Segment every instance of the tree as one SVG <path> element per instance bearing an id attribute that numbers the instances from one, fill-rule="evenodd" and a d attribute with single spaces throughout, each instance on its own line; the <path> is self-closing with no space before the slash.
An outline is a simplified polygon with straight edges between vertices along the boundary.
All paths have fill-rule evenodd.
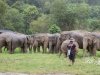
<path id="1" fill-rule="evenodd" d="M 87 2 L 87 0 L 67 0 L 71 3 L 80 3 Z"/>
<path id="2" fill-rule="evenodd" d="M 100 5 L 100 0 L 88 0 L 88 4 L 93 5 Z"/>
<path id="3" fill-rule="evenodd" d="M 100 20 L 90 20 L 90 24 L 89 27 L 91 31 L 100 30 Z"/>
<path id="4" fill-rule="evenodd" d="M 46 15 L 42 15 L 42 16 L 37 19 L 38 20 L 33 20 L 30 24 L 30 30 L 32 33 L 41 32 L 39 33 L 44 32 L 48 32 L 50 22 L 49 24 L 49 17 Z"/>
<path id="5" fill-rule="evenodd" d="M 17 11 L 18 9 L 21 14 L 27 6 L 29 4 L 25 4 L 23 0 L 19 0 L 15 2 L 12 6 L 12 7 L 17 9 Z"/>
<path id="6" fill-rule="evenodd" d="M 6 0 L 7 4 L 11 6 L 11 5 L 17 1 L 18 0 Z"/>
<path id="7" fill-rule="evenodd" d="M 59 25 L 62 30 L 71 30 L 76 28 L 77 27 L 81 28 L 84 27 L 84 23 L 85 23 L 87 17 L 88 19 L 89 15 L 90 9 L 89 11 L 90 8 L 88 4 L 82 3 L 79 4 L 71 3 L 70 4 L 65 0 L 60 1 L 62 0 L 55 0 L 52 5 L 51 10 L 52 17 L 55 19 L 53 19 L 55 22 L 55 24 Z"/>
<path id="8" fill-rule="evenodd" d="M 49 31 L 49 32 L 53 34 L 53 33 L 57 33 L 61 32 L 61 29 L 55 24 L 54 24 L 50 26 Z"/>
<path id="9" fill-rule="evenodd" d="M 76 15 L 77 19 L 77 23 L 75 24 L 77 24 L 77 28 L 79 28 L 84 29 L 86 26 L 87 20 L 89 17 L 90 12 L 90 8 L 88 4 L 84 3 L 82 3 L 77 5 L 76 6 L 76 7 L 74 11 L 75 11 L 77 16 Z"/>
<path id="10" fill-rule="evenodd" d="M 89 16 L 92 18 L 95 18 L 100 19 L 100 6 L 91 6 L 90 8 L 90 12 Z"/>
<path id="11" fill-rule="evenodd" d="M 38 10 L 37 10 L 36 6 L 26 5 L 27 6 L 24 10 L 23 12 L 25 21 L 25 28 L 24 26 L 25 30 L 25 33 L 29 33 L 29 27 L 31 26 L 29 26 L 32 21 L 32 20 L 36 20 L 38 18 L 39 14 Z"/>
<path id="12" fill-rule="evenodd" d="M 0 0 L 0 28 L 3 28 L 2 22 L 3 23 L 2 21 L 5 14 L 6 13 L 7 5 L 4 1 Z"/>
<path id="13" fill-rule="evenodd" d="M 0 1 L 0 17 L 1 19 L 4 14 L 5 14 L 7 6 L 6 3 L 1 0 Z"/>
<path id="14" fill-rule="evenodd" d="M 51 19 L 55 22 L 53 23 L 56 24 L 60 26 L 62 30 L 66 30 L 67 27 L 66 26 L 67 23 L 66 22 L 67 17 L 66 16 L 66 1 L 64 0 L 54 0 L 54 1 L 51 6 L 50 10 L 50 14 L 52 14 L 52 18 L 54 19 Z"/>
<path id="15" fill-rule="evenodd" d="M 24 31 L 23 27 L 24 29 L 24 21 L 23 14 L 19 13 L 20 12 L 16 9 L 14 8 L 10 8 L 6 11 L 8 12 L 6 13 L 4 18 L 3 21 L 3 25 L 5 29 L 7 29 L 14 30 L 19 32 L 23 32 Z"/>

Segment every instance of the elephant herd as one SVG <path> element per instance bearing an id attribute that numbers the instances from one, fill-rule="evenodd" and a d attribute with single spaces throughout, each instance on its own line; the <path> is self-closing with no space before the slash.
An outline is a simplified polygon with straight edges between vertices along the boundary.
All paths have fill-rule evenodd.
<path id="1" fill-rule="evenodd" d="M 29 53 L 34 52 L 41 52 L 41 49 L 43 53 L 67 53 L 67 48 L 66 48 L 70 38 L 74 38 L 75 40 L 76 45 L 77 43 L 77 48 L 79 48 L 83 50 L 83 56 L 85 56 L 88 52 L 90 55 L 94 55 L 95 57 L 96 53 L 96 50 L 100 50 L 100 33 L 98 32 L 91 32 L 80 30 L 73 30 L 71 31 L 65 31 L 58 33 L 53 34 L 47 33 L 41 33 L 29 35 L 21 34 L 23 33 L 11 32 L 0 32 L 0 53 L 2 53 L 2 47 L 8 48 L 7 49 L 7 51 L 11 54 L 12 54 L 16 51 L 14 50 L 19 47 L 20 49 L 21 47 L 21 52 L 24 53 L 31 52 Z"/>

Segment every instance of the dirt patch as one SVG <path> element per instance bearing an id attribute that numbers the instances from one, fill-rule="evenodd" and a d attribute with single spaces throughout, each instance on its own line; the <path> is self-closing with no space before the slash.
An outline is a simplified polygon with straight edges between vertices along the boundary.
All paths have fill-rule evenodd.
<path id="1" fill-rule="evenodd" d="M 7 72 L 5 73 L 0 73 L 0 75 L 73 75 L 71 74 L 60 73 L 56 73 L 46 74 L 29 74 L 19 73 L 15 73 Z"/>

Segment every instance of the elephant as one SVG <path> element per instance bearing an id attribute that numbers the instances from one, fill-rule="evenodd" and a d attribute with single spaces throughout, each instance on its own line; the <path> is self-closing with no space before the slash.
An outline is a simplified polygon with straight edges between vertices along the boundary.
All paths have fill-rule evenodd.
<path id="1" fill-rule="evenodd" d="M 15 48 L 20 47 L 21 48 L 23 53 L 26 53 L 27 52 L 26 48 L 27 50 L 27 40 L 26 35 L 19 33 L 6 32 L 1 34 L 0 35 L 0 39 L 1 37 L 0 42 L 0 48 L 2 48 L 4 46 L 7 48 L 10 54 L 14 53 Z M 0 51 L 1 51 L 1 50 L 0 49 Z"/>
<path id="2" fill-rule="evenodd" d="M 49 37 L 48 39 L 48 33 L 38 33 L 40 34 L 35 34 L 33 38 L 34 38 L 34 39 L 33 43 L 34 41 L 33 48 L 35 53 L 36 51 L 36 47 L 38 51 L 39 53 L 40 51 L 40 46 L 42 46 L 43 52 L 44 53 L 48 52 L 47 51 L 48 45 L 48 41 Z"/>
<path id="3" fill-rule="evenodd" d="M 88 51 L 92 57 L 92 55 L 95 56 L 96 54 L 97 44 L 97 40 L 98 40 L 95 36 L 90 33 L 89 33 L 85 35 L 83 39 L 83 52 L 84 56 L 83 54 L 84 57 Z"/>
<path id="4" fill-rule="evenodd" d="M 3 34 L 0 34 L 0 53 L 2 53 L 2 47 L 7 47 L 7 40 L 9 36 L 5 34 L 1 33 Z"/>
<path id="5" fill-rule="evenodd" d="M 61 32 L 61 40 L 62 42 L 67 39 L 73 38 L 78 42 L 80 50 L 81 49 L 83 49 L 83 38 L 85 34 L 89 33 L 91 33 L 83 30 L 74 30 L 72 31 L 65 31 Z"/>
<path id="6" fill-rule="evenodd" d="M 62 53 L 63 53 L 66 58 L 67 56 L 68 48 L 67 47 L 70 42 L 70 39 L 68 39 L 64 41 L 63 42 L 61 45 L 60 53 L 59 57 L 60 57 Z M 79 45 L 75 40 L 73 37 L 74 41 L 73 42 L 76 46 L 76 50 L 80 49 L 79 48 Z"/>
<path id="7" fill-rule="evenodd" d="M 57 45 L 58 39 L 60 38 L 60 34 L 58 33 L 54 33 L 56 34 L 51 34 L 47 35 L 49 36 L 49 53 L 58 53 L 59 51 Z"/>
<path id="8" fill-rule="evenodd" d="M 84 48 L 82 47 L 84 47 L 83 44 L 84 46 L 83 42 L 83 38 L 84 38 L 86 34 L 90 34 L 91 32 L 86 31 L 82 30 L 74 30 L 70 31 L 65 31 L 61 32 L 61 36 L 60 41 L 61 39 L 61 43 L 65 40 L 67 39 L 74 38 L 79 45 L 79 48 L 82 49 Z M 83 49 L 83 51 L 83 55 L 84 57 L 84 53 L 85 53 Z"/>
<path id="9" fill-rule="evenodd" d="M 100 32 L 92 32 L 92 36 L 93 34 L 97 39 L 97 43 L 96 46 L 97 44 L 96 48 L 99 52 L 100 50 Z"/>
<path id="10" fill-rule="evenodd" d="M 10 49 L 9 47 L 10 53 L 14 53 L 14 50 L 18 47 L 22 48 L 21 49 L 21 52 L 26 53 L 27 51 L 27 39 L 26 35 L 22 34 L 13 34 L 9 37 L 11 37 L 11 42 L 9 44 Z M 10 45 L 11 45 L 11 46 L 10 47 Z"/>
<path id="11" fill-rule="evenodd" d="M 34 42 L 34 36 L 32 35 L 28 35 L 26 36 L 27 40 L 27 47 L 29 48 L 29 52 L 32 53 L 32 49 Z"/>

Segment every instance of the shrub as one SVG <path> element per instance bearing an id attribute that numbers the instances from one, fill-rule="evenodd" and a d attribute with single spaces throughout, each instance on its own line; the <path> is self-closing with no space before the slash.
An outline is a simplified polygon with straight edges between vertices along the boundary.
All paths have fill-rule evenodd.
<path id="1" fill-rule="evenodd" d="M 59 27 L 55 24 L 54 24 L 50 26 L 49 31 L 51 33 L 57 33 L 61 31 L 60 27 Z"/>

